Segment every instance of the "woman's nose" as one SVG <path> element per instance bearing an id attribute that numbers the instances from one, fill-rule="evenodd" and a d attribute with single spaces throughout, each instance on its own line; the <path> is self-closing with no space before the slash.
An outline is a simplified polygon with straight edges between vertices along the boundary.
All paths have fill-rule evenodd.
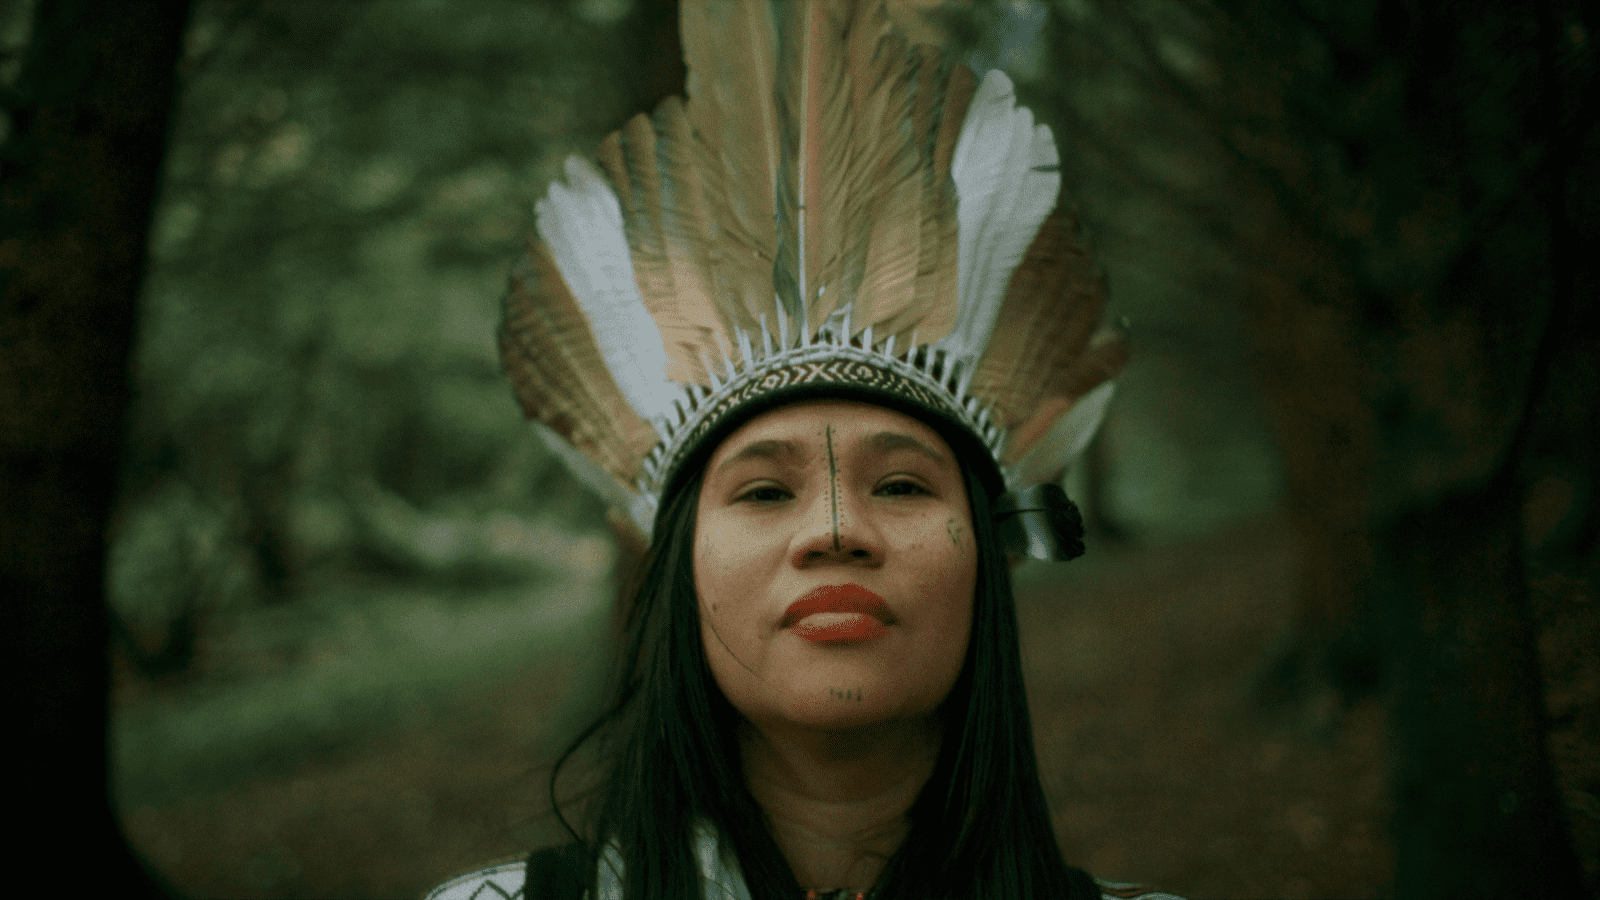
<path id="1" fill-rule="evenodd" d="M 871 566 L 881 565 L 884 557 L 883 541 L 862 502 L 836 487 L 831 486 L 813 498 L 802 520 L 801 531 L 796 537 L 793 564 L 798 567 L 843 563 Z"/>

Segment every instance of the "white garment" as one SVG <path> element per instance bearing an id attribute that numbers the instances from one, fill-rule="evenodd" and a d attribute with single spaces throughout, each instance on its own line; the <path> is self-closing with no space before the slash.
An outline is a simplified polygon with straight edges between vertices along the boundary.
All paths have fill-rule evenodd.
<path id="1" fill-rule="evenodd" d="M 704 900 L 751 900 L 735 855 L 709 823 L 702 820 L 695 826 L 695 852 L 705 884 Z M 524 900 L 525 863 L 517 862 L 488 867 L 454 878 L 431 891 L 423 900 Z M 616 846 L 612 843 L 602 854 L 599 872 L 599 900 L 620 900 L 623 864 Z M 1102 900 L 1183 900 L 1175 895 L 1159 892 L 1131 893 L 1137 886 L 1096 880 L 1102 891 Z"/>
<path id="2" fill-rule="evenodd" d="M 428 893 L 423 900 L 524 900 L 525 862 L 513 862 L 482 868 L 453 878 L 437 886 Z"/>
<path id="3" fill-rule="evenodd" d="M 750 900 L 750 896 L 732 848 L 725 847 L 713 826 L 702 820 L 695 827 L 695 852 L 705 884 L 705 900 Z M 524 900 L 525 862 L 516 862 L 487 867 L 453 878 L 430 891 L 423 900 Z M 600 900 L 621 900 L 623 863 L 616 847 L 613 843 L 605 849 L 600 862 L 598 889 Z"/>

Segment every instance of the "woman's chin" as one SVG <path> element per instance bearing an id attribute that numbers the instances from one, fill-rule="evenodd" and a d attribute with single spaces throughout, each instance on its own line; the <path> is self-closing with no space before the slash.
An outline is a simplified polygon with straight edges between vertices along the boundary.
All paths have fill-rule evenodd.
<path id="1" fill-rule="evenodd" d="M 755 671 L 723 665 L 724 660 L 713 656 L 712 669 L 725 698 L 740 714 L 764 730 L 792 729 L 815 732 L 852 731 L 888 725 L 927 713 L 940 701 L 922 683 L 909 683 L 880 652 L 817 653 L 810 645 L 780 647 Z"/>
<path id="2" fill-rule="evenodd" d="M 841 681 L 839 686 L 822 685 L 801 687 L 782 701 L 775 713 L 778 721 L 791 727 L 820 732 L 845 732 L 890 725 L 905 718 L 907 712 L 905 698 L 896 695 L 891 687 L 858 680 L 849 683 Z"/>

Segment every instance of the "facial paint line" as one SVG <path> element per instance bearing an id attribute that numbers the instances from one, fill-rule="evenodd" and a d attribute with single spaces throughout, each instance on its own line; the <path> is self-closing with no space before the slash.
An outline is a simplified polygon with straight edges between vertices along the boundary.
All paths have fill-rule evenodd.
<path id="1" fill-rule="evenodd" d="M 833 548 L 836 553 L 841 549 L 838 512 L 838 476 L 831 432 L 831 425 L 827 425 L 825 431 L 828 449 L 828 458 L 830 470 L 831 499 L 833 538 Z"/>
<path id="2" fill-rule="evenodd" d="M 859 688 L 851 688 L 829 687 L 830 698 L 840 700 L 862 701 L 863 697 L 862 692 Z"/>
<path id="3" fill-rule="evenodd" d="M 961 546 L 960 539 L 960 527 L 953 518 L 947 521 L 947 533 L 955 547 L 959 548 Z"/>
<path id="4" fill-rule="evenodd" d="M 735 653 L 722 636 L 714 621 L 708 622 L 711 632 L 717 641 L 733 660 L 753 676 L 761 680 L 761 675 L 753 668 Z M 703 615 L 706 603 L 702 598 L 701 603 Z M 715 609 L 715 604 L 710 605 Z M 706 621 L 703 616 L 702 621 Z"/>

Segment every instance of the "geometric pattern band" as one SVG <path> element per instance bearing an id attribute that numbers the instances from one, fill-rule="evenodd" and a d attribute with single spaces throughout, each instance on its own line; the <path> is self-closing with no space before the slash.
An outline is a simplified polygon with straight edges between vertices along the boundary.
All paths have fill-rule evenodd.
<path id="1" fill-rule="evenodd" d="M 904 356 L 892 355 L 892 345 L 877 347 L 846 342 L 825 331 L 809 344 L 749 360 L 715 388 L 689 387 L 680 420 L 660 423 L 667 437 L 648 454 L 639 488 L 657 500 L 677 475 L 678 467 L 695 457 L 708 437 L 718 432 L 742 410 L 761 404 L 765 398 L 817 389 L 821 394 L 834 385 L 851 393 L 886 398 L 933 414 L 956 425 L 986 449 L 991 463 L 997 468 L 1004 435 L 992 422 L 990 409 L 969 394 L 970 372 L 964 372 L 962 363 L 946 359 L 944 354 L 925 345 Z"/>
<path id="2" fill-rule="evenodd" d="M 785 366 L 765 373 L 718 399 L 683 438 L 680 446 L 693 447 L 730 412 L 760 400 L 764 396 L 785 392 L 800 386 L 846 385 L 902 398 L 924 407 L 939 410 L 950 416 L 958 416 L 958 411 L 937 394 L 913 380 L 885 368 L 855 359 L 832 357 Z"/>

